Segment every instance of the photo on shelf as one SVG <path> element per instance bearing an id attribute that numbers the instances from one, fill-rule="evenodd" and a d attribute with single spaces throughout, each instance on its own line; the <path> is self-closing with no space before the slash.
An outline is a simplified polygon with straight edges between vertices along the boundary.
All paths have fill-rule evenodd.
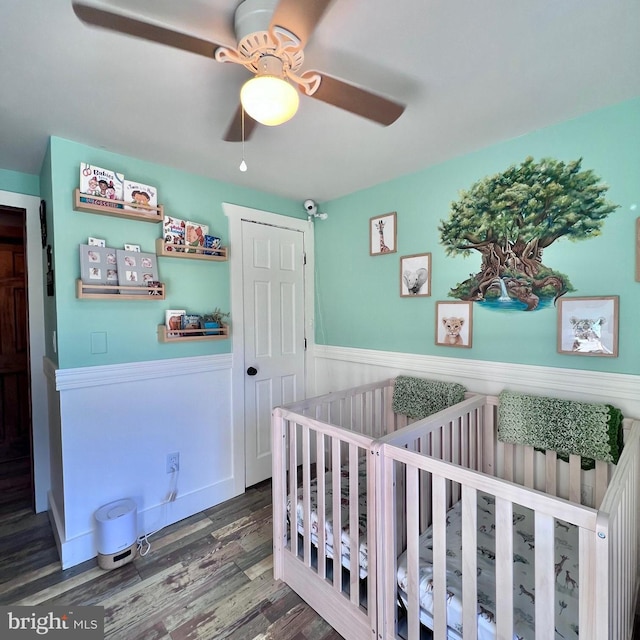
<path id="1" fill-rule="evenodd" d="M 80 257 L 80 276 L 83 284 L 114 285 L 118 284 L 116 261 L 114 249 L 95 245 L 79 245 Z M 118 294 L 118 289 L 85 289 L 85 293 Z"/>
<path id="2" fill-rule="evenodd" d="M 119 276 L 119 284 L 125 286 L 138 288 L 140 290 L 132 289 L 121 290 L 121 293 L 125 295 L 148 295 L 147 286 L 148 281 L 158 281 L 158 276 L 157 263 L 155 254 L 147 253 L 136 251 L 116 250 L 117 269 Z"/>

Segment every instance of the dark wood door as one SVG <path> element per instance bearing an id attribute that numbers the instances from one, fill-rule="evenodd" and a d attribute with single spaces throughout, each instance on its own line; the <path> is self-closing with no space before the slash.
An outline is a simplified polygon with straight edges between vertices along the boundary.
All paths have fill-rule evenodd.
<path id="1" fill-rule="evenodd" d="M 0 207 L 0 504 L 16 501 L 30 501 L 32 497 L 31 426 L 30 422 L 28 323 L 26 289 L 25 230 L 25 214 L 23 210 Z"/>

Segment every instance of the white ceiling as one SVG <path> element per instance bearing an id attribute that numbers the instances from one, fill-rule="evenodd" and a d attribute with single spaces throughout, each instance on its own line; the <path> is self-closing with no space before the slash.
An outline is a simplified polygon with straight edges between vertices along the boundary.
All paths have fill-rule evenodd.
<path id="1" fill-rule="evenodd" d="M 244 148 L 249 171 L 240 173 L 241 145 L 220 140 L 238 104 L 239 89 L 249 75 L 244 68 L 83 25 L 74 15 L 70 0 L 0 0 L 0 168 L 39 174 L 48 136 L 54 135 L 224 181 L 298 199 L 313 198 L 320 203 L 563 120 L 640 95 L 640 0 L 335 0 L 305 50 L 304 70 L 316 68 L 407 104 L 406 111 L 396 123 L 386 128 L 321 102 L 303 97 L 295 119 L 278 127 L 258 127 Z M 232 26 L 235 0 L 86 0 L 227 45 L 235 43 Z"/>

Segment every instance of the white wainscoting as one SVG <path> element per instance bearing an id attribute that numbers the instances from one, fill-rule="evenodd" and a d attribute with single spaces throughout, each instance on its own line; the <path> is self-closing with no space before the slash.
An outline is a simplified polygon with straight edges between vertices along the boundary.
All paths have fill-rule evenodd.
<path id="1" fill-rule="evenodd" d="M 48 374 L 51 406 L 59 405 L 59 416 L 52 420 L 52 490 L 49 495 L 49 509 L 64 569 L 96 556 L 94 512 L 103 505 L 123 498 L 132 498 L 138 507 L 138 534 L 149 533 L 244 492 L 244 452 L 233 429 L 231 402 L 231 354 L 208 356 L 61 370 Z M 175 502 L 164 503 L 171 488 L 171 474 L 166 473 L 166 455 L 179 451 L 180 464 Z"/>
<path id="2" fill-rule="evenodd" d="M 329 346 L 316 345 L 313 351 L 316 369 L 316 395 L 404 374 L 446 381 L 460 382 L 470 391 L 495 395 L 504 389 L 537 395 L 543 395 L 583 401 L 609 403 L 621 410 L 626 417 L 640 418 L 640 376 L 494 362 Z"/>

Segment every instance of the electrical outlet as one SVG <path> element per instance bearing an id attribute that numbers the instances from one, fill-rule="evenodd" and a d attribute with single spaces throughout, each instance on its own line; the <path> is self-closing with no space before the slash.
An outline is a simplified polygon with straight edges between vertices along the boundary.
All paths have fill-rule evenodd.
<path id="1" fill-rule="evenodd" d="M 166 461 L 166 472 L 171 473 L 179 470 L 179 451 L 174 453 L 167 454 Z"/>

